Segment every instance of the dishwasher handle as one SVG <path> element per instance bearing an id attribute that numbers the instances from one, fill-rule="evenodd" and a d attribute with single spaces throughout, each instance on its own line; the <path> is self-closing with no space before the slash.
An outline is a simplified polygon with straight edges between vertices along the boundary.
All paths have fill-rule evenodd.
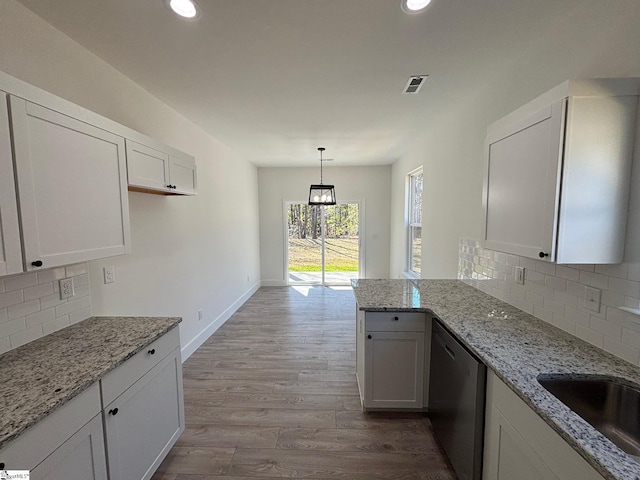
<path id="1" fill-rule="evenodd" d="M 446 341 L 443 337 L 439 332 L 434 332 L 434 338 L 441 347 L 448 353 L 451 358 L 455 360 L 456 356 L 455 352 L 447 345 Z"/>

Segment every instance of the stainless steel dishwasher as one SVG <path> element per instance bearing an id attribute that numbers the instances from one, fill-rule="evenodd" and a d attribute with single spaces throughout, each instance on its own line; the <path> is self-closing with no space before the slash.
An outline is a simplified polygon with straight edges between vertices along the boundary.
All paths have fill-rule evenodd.
<path id="1" fill-rule="evenodd" d="M 482 464 L 486 375 L 486 367 L 447 331 L 440 322 L 434 319 L 432 332 L 429 399 L 429 415 L 437 437 L 445 451 L 460 480 L 481 480 Z"/>

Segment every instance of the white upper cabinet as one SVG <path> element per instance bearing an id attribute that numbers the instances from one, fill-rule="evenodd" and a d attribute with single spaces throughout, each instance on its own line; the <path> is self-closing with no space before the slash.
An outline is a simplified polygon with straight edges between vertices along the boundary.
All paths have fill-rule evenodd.
<path id="1" fill-rule="evenodd" d="M 27 271 L 128 253 L 130 249 L 130 234 L 126 173 L 125 143 L 123 138 L 65 113 L 63 102 L 50 109 L 14 96 L 10 96 L 11 113 L 20 215 L 22 228 L 25 265 Z"/>
<path id="2" fill-rule="evenodd" d="M 196 169 L 194 157 L 173 150 L 158 143 L 149 146 L 126 139 L 128 180 L 129 190 L 168 195 L 175 194 L 196 195 Z"/>
<path id="3" fill-rule="evenodd" d="M 605 79 L 589 81 L 566 82 L 488 127 L 485 151 L 485 177 L 483 195 L 484 218 L 483 229 L 484 247 L 496 250 L 558 263 L 620 263 L 623 259 L 635 126 L 638 85 L 637 79 Z"/>
<path id="4" fill-rule="evenodd" d="M 7 100 L 5 93 L 0 91 L 0 276 L 23 272 L 22 250 L 20 238 L 13 164 L 9 123 Z"/>

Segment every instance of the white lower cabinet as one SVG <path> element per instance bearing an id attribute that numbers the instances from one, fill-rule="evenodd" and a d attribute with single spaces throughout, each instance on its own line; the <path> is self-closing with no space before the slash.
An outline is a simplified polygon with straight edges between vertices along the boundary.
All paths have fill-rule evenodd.
<path id="1" fill-rule="evenodd" d="M 0 463 L 4 463 L 4 470 L 31 470 L 31 480 L 66 480 L 70 479 L 107 480 L 102 420 L 100 413 L 101 404 L 98 384 L 96 383 L 82 393 L 11 442 L 0 451 Z"/>
<path id="2" fill-rule="evenodd" d="M 596 471 L 493 373 L 489 371 L 487 377 L 487 390 L 483 480 L 604 480 Z"/>
<path id="3" fill-rule="evenodd" d="M 371 409 L 400 410 L 405 409 L 420 410 L 426 407 L 426 396 L 424 392 L 428 390 L 428 349 L 430 333 L 430 319 L 425 314 L 417 312 L 358 312 L 357 341 L 357 373 L 363 409 Z"/>
<path id="4" fill-rule="evenodd" d="M 184 415 L 183 411 L 181 371 L 179 350 L 176 350 L 160 363 L 104 409 L 105 428 L 107 443 L 107 454 L 111 480 L 149 479 L 153 474 L 184 429 Z"/>
<path id="5" fill-rule="evenodd" d="M 178 330 L 175 328 L 105 376 L 101 382 L 103 401 L 105 406 L 103 412 L 110 480 L 148 480 L 153 474 L 184 430 L 184 416 L 182 374 Z"/>
<path id="6" fill-rule="evenodd" d="M 102 422 L 102 416 L 98 415 L 65 442 L 31 472 L 30 480 L 67 480 L 71 479 L 94 480 L 107 480 Z"/>

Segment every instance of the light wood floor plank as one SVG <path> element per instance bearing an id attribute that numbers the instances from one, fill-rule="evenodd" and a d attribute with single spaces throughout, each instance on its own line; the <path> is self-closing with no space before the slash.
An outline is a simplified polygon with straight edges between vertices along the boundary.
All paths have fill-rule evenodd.
<path id="1" fill-rule="evenodd" d="M 310 480 L 455 480 L 455 475 L 435 439 L 429 419 L 420 413 L 362 413 L 355 373 L 355 303 L 352 291 L 343 289 L 273 287 L 260 289 L 210 338 L 183 364 L 186 430 L 151 480 L 264 480 L 276 478 L 300 478 Z"/>

